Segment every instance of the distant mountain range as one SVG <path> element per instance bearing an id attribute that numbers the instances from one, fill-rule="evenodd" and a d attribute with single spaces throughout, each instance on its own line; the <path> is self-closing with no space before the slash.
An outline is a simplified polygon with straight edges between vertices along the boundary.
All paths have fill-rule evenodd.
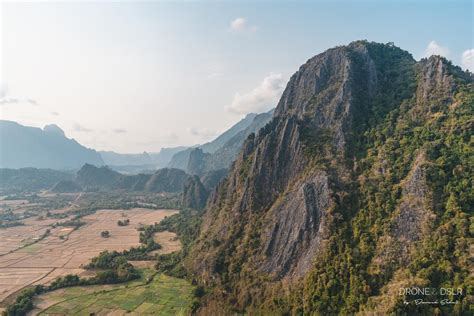
<path id="1" fill-rule="evenodd" d="M 271 120 L 273 113 L 273 109 L 265 113 L 257 114 L 253 113 L 249 114 L 243 119 L 229 129 L 214 140 L 205 144 L 186 149 L 175 154 L 167 166 L 171 168 L 178 168 L 184 170 L 190 174 L 201 175 L 206 172 L 222 169 L 227 169 L 236 158 L 239 151 L 244 141 L 251 133 L 255 133 L 264 126 Z"/>
<path id="2" fill-rule="evenodd" d="M 178 168 L 183 170 L 187 170 L 188 163 L 190 154 L 194 149 L 199 148 L 207 153 L 213 153 L 222 147 L 228 141 L 237 134 L 248 127 L 253 121 L 257 114 L 253 113 L 249 113 L 244 118 L 227 130 L 222 134 L 212 141 L 202 145 L 198 145 L 191 147 L 185 149 L 174 154 L 170 160 L 167 166 L 171 168 Z"/>
<path id="3" fill-rule="evenodd" d="M 207 172 L 222 169 L 227 169 L 235 159 L 244 141 L 251 133 L 255 133 L 271 119 L 273 110 L 262 114 L 251 113 L 213 140 L 207 143 L 190 147 L 183 146 L 168 148 L 162 148 L 159 152 L 151 153 L 145 152 L 137 154 L 123 154 L 110 151 L 98 151 L 84 147 L 73 139 L 67 138 L 62 130 L 57 125 L 48 125 L 42 128 L 24 126 L 12 121 L 0 121 L 0 168 L 16 169 L 21 168 L 49 168 L 59 170 L 77 170 L 85 164 L 89 164 L 100 167 L 106 165 L 112 170 L 126 174 L 153 173 L 158 169 L 164 168 L 179 169 L 191 174 L 203 175 Z M 193 152 L 192 159 L 189 158 Z"/>
<path id="4" fill-rule="evenodd" d="M 188 147 L 180 146 L 181 147 L 163 148 L 158 153 L 151 153 L 145 152 L 138 154 L 122 154 L 111 151 L 101 151 L 99 152 L 105 164 L 115 171 L 132 174 L 135 173 L 150 173 L 154 170 L 162 168 L 175 168 L 188 171 L 190 153 L 198 147 L 205 153 L 212 154 L 221 151 L 229 146 L 228 142 L 234 139 L 233 147 L 238 147 L 229 155 L 224 157 L 224 161 L 220 161 L 219 168 L 208 168 L 204 167 L 201 169 L 217 170 L 222 166 L 226 169 L 234 159 L 243 142 L 243 139 L 249 134 L 248 130 L 258 122 L 261 118 L 262 114 L 250 113 L 230 128 L 213 140 L 205 144 Z M 256 127 L 257 131 L 261 124 Z M 235 141 L 236 137 L 238 137 L 238 141 Z"/>
<path id="5" fill-rule="evenodd" d="M 0 193 L 5 194 L 29 191 L 37 191 L 51 188 L 60 182 L 64 182 L 64 185 L 62 189 L 54 190 L 56 192 L 63 192 L 63 189 L 70 193 L 72 187 L 66 182 L 74 180 L 74 174 L 71 172 L 60 171 L 51 169 L 23 168 L 19 169 L 0 169 Z"/>
<path id="6" fill-rule="evenodd" d="M 99 151 L 100 154 L 105 164 L 111 166 L 114 170 L 126 172 L 133 172 L 138 170 L 142 171 L 148 169 L 159 169 L 167 166 L 173 155 L 188 148 L 180 145 L 179 147 L 167 148 L 162 148 L 158 153 L 151 153 L 145 152 L 138 154 L 123 154 L 110 151 Z"/>
<path id="7" fill-rule="evenodd" d="M 46 168 L 50 168 L 59 170 L 74 169 L 79 168 L 86 163 L 94 164 L 99 166 L 104 164 L 100 154 L 96 151 L 83 146 L 73 139 L 67 138 L 62 130 L 57 125 L 47 125 L 43 129 L 21 125 L 15 122 L 10 121 L 0 120 L 0 168 L 21 168 L 25 167 Z"/>
<path id="8" fill-rule="evenodd" d="M 86 163 L 77 173 L 75 182 L 86 190 L 109 190 L 120 189 L 128 191 L 166 192 L 182 192 L 184 183 L 189 176 L 184 171 L 177 169 L 170 169 L 166 168 L 160 169 L 152 174 L 147 174 L 125 175 L 115 171 L 107 167 L 97 167 Z"/>

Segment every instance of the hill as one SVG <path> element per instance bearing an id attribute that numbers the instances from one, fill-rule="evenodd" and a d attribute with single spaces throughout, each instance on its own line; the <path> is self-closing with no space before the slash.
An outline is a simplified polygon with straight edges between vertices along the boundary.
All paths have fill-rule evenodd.
<path id="1" fill-rule="evenodd" d="M 474 105 L 473 76 L 437 55 L 417 62 L 409 53 L 393 45 L 359 41 L 331 49 L 308 60 L 291 78 L 269 123 L 256 134 L 250 134 L 226 178 L 209 199 L 198 238 L 185 261 L 189 272 L 208 292 L 199 311 L 202 315 L 230 313 L 299 315 L 404 314 L 468 313 L 469 304 L 467 296 L 449 297 L 460 302 L 455 306 L 402 304 L 413 297 L 399 294 L 399 287 L 469 288 L 469 221 L 474 203 L 473 185 L 472 142 Z M 448 298 L 438 293 L 426 299 L 439 301 Z"/>
<path id="2" fill-rule="evenodd" d="M 247 127 L 240 131 L 229 139 L 219 148 L 214 152 L 211 153 L 205 152 L 205 148 L 199 147 L 191 150 L 189 154 L 188 162 L 186 170 L 187 173 L 192 174 L 201 175 L 207 172 L 217 170 L 228 169 L 235 160 L 245 140 L 250 134 L 259 132 L 258 131 L 262 128 L 271 120 L 273 113 L 273 109 L 268 112 L 253 116 L 253 120 Z"/>
<path id="3" fill-rule="evenodd" d="M 88 164 L 86 164 L 77 172 L 75 182 L 80 186 L 87 190 L 116 190 L 135 191 L 158 192 L 169 192 L 174 193 L 183 192 L 185 182 L 189 176 L 183 171 L 179 169 L 172 169 L 166 168 L 160 169 L 152 174 L 147 174 L 125 175 L 115 171 L 106 166 L 98 167 Z"/>
<path id="4" fill-rule="evenodd" d="M 22 168 L 20 169 L 0 169 L 0 191 L 4 193 L 29 191 L 31 192 L 48 189 L 60 181 L 68 181 L 74 179 L 74 173 L 60 171 L 49 169 Z"/>
<path id="5" fill-rule="evenodd" d="M 0 120 L 0 141 L 1 145 L 0 160 L 0 168 L 23 168 L 27 167 L 61 169 L 73 169 L 80 168 L 83 164 L 88 163 L 99 165 L 104 165 L 99 153 L 94 150 L 86 148 L 74 140 L 67 138 L 62 130 L 57 125 L 47 125 L 43 129 L 32 127 L 27 127 L 11 121 Z"/>
<path id="6" fill-rule="evenodd" d="M 201 145 L 197 145 L 178 152 L 173 155 L 169 163 L 168 162 L 168 167 L 173 168 L 178 168 L 184 170 L 188 170 L 189 157 L 191 152 L 196 148 L 200 148 L 204 153 L 214 153 L 226 145 L 231 139 L 251 126 L 257 116 L 258 115 L 254 113 L 249 113 L 244 118 L 227 130 L 222 134 L 212 141 Z"/>
<path id="7" fill-rule="evenodd" d="M 172 156 L 177 153 L 186 149 L 186 147 L 162 148 L 159 152 L 151 153 L 144 152 L 140 154 L 124 154 L 111 151 L 101 151 L 99 152 L 106 165 L 117 171 L 128 171 L 132 172 L 149 169 L 157 169 L 166 167 L 171 160 Z"/>

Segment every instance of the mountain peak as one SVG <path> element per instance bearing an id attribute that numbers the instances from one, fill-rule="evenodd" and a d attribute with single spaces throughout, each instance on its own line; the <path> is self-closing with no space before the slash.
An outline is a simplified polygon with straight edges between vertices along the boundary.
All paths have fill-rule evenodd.
<path id="1" fill-rule="evenodd" d="M 53 124 L 47 125 L 42 129 L 35 127 L 24 126 L 15 122 L 6 121 L 0 120 L 0 142 L 2 145 L 2 153 L 0 161 L 1 168 L 14 168 L 31 167 L 42 168 L 71 169 L 78 168 L 87 162 L 99 165 L 104 164 L 99 154 L 94 150 L 86 148 L 74 140 L 66 137 L 62 129 Z"/>
<path id="2" fill-rule="evenodd" d="M 445 111 L 441 118 L 449 117 L 451 108 L 442 104 L 454 101 L 466 75 L 442 57 L 434 56 L 417 63 L 410 54 L 391 43 L 382 44 L 358 40 L 346 46 L 335 47 L 315 56 L 302 65 L 289 81 L 279 102 L 272 120 L 253 137 L 248 137 L 227 176 L 212 195 L 207 205 L 199 238 L 191 252 L 190 268 L 202 284 L 221 287 L 215 293 L 223 293 L 227 288 L 237 289 L 228 295 L 231 302 L 242 309 L 262 303 L 246 294 L 254 290 L 248 286 L 254 280 L 267 279 L 258 285 L 270 289 L 279 282 L 290 284 L 304 277 L 309 281 L 309 304 L 313 303 L 315 293 L 323 293 L 326 282 L 317 283 L 312 280 L 329 270 L 313 265 L 326 259 L 325 265 L 333 267 L 345 250 L 352 247 L 352 228 L 339 232 L 340 227 L 351 227 L 352 217 L 360 220 L 359 232 L 365 231 L 368 216 L 362 211 L 371 210 L 370 217 L 377 213 L 382 206 L 376 202 L 387 184 L 394 193 L 408 180 L 417 188 L 424 188 L 424 168 L 432 163 L 411 166 L 413 176 L 407 177 L 407 167 L 429 144 L 433 148 L 451 138 L 463 143 L 470 136 L 452 138 L 454 122 L 447 121 L 445 129 L 435 132 L 432 123 L 434 112 Z M 394 199 L 390 209 L 391 215 L 404 208 L 408 214 L 426 214 L 424 197 L 418 197 L 419 201 L 412 206 Z M 401 218 L 394 227 L 402 227 L 407 235 L 416 230 L 421 220 L 406 224 Z M 382 177 L 372 171 L 372 166 L 386 166 L 382 169 L 390 169 L 390 177 Z M 429 134 L 430 141 L 415 143 L 418 138 Z M 405 199 L 412 201 L 415 194 L 401 192 Z M 380 213 L 380 221 L 386 220 L 388 214 Z M 405 126 L 417 126 L 423 133 Z M 430 102 L 417 102 L 420 97 Z M 411 142 L 409 146 L 400 146 L 404 142 Z M 385 250 L 383 240 L 378 247 Z M 213 245 L 209 240 L 219 240 Z M 462 113 L 468 119 L 468 111 Z M 440 119 L 439 126 L 446 123 Z M 366 248 L 365 238 L 361 244 Z"/>
<path id="3" fill-rule="evenodd" d="M 65 133 L 64 132 L 60 127 L 55 124 L 47 124 L 49 125 L 45 125 L 43 129 L 44 132 L 55 134 L 65 137 Z"/>
<path id="4" fill-rule="evenodd" d="M 419 76 L 418 98 L 417 100 L 419 104 L 424 104 L 433 100 L 440 98 L 440 96 L 444 96 L 446 102 L 449 102 L 454 96 L 454 94 L 459 83 L 463 83 L 472 82 L 474 78 L 472 74 L 464 71 L 459 67 L 454 65 L 444 57 L 435 55 L 433 55 L 428 58 L 421 59 L 419 63 Z"/>

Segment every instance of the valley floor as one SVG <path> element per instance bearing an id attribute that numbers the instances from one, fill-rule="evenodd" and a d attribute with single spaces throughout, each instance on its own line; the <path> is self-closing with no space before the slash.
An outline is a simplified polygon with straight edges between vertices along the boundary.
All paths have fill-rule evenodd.
<path id="1" fill-rule="evenodd" d="M 70 227 L 57 226 L 51 227 L 51 219 L 42 220 L 30 219 L 22 226 L 7 228 L 0 231 L 0 292 L 0 303 L 16 292 L 30 285 L 48 284 L 59 276 L 70 274 L 77 274 L 84 277 L 91 273 L 81 268 L 103 250 L 115 251 L 121 251 L 140 245 L 138 227 L 144 224 L 151 224 L 159 221 L 166 217 L 178 212 L 173 210 L 154 210 L 137 208 L 128 210 L 101 210 L 81 218 L 86 224 L 75 230 Z M 172 241 L 172 236 L 166 234 L 163 241 L 175 248 L 178 241 Z M 129 226 L 118 226 L 117 221 L 127 217 L 131 221 Z M 102 238 L 100 233 L 107 229 L 110 233 L 110 238 Z M 50 232 L 46 237 L 41 238 L 47 228 Z"/>
<path id="2" fill-rule="evenodd" d="M 118 315 L 139 315 L 148 314 L 171 315 L 187 315 L 193 298 L 192 292 L 193 286 L 185 280 L 179 279 L 156 273 L 153 269 L 144 269 L 140 271 L 142 275 L 141 279 L 122 284 L 73 287 L 58 290 L 41 295 L 34 300 L 35 309 L 28 315 L 92 315 L 105 315 L 109 314 Z"/>

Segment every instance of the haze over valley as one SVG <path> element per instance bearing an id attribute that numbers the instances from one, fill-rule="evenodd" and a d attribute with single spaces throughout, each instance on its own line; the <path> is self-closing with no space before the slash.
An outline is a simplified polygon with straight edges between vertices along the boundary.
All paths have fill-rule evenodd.
<path id="1" fill-rule="evenodd" d="M 3 316 L 52 315 L 471 315 L 473 303 L 472 283 L 474 196 L 474 62 L 472 1 L 432 2 L 386 2 L 192 2 L 103 2 L 1 3 L 0 154 L 0 312 Z"/>

